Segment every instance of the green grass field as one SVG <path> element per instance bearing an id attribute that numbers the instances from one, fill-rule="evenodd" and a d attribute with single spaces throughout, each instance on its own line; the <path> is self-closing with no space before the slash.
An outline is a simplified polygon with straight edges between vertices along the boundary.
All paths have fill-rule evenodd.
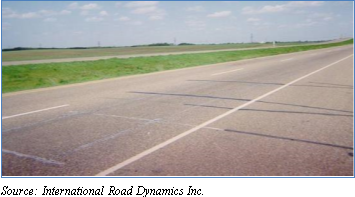
<path id="1" fill-rule="evenodd" d="M 111 78 L 123 76 L 175 69 L 225 62 L 260 57 L 282 54 L 302 51 L 332 47 L 350 44 L 353 44 L 353 39 L 346 41 L 337 43 L 316 45 L 263 49 L 258 49 L 238 51 L 219 52 L 194 54 L 174 55 L 147 57 L 140 57 L 124 59 L 119 59 L 115 58 L 104 60 L 64 63 L 51 63 L 2 67 L 2 93 L 24 90 L 47 87 L 76 83 L 95 80 Z"/>
<path id="2" fill-rule="evenodd" d="M 175 52 L 194 51 L 210 50 L 231 49 L 238 49 L 256 47 L 267 47 L 272 45 L 270 44 L 264 44 L 255 43 L 251 44 L 229 44 L 207 45 L 167 46 L 163 46 L 155 47 L 157 46 L 145 47 L 127 47 L 105 48 L 79 49 L 56 49 L 34 50 L 12 51 L 6 51 L 2 52 L 3 62 L 10 61 L 35 60 L 54 59 L 70 58 L 87 57 L 107 56 L 124 55 L 146 54 L 157 53 Z"/>
<path id="3" fill-rule="evenodd" d="M 227 44 L 205 45 L 195 45 L 173 46 L 166 46 L 134 47 L 125 47 L 105 48 L 79 49 L 53 49 L 33 50 L 11 51 L 2 51 L 2 62 L 16 61 L 35 60 L 53 59 L 74 58 L 87 57 L 108 56 L 127 55 L 148 54 L 161 53 L 176 52 L 197 51 L 210 50 L 233 49 L 239 49 L 257 47 L 271 47 L 273 44 L 246 43 L 244 44 Z M 311 43 L 300 43 L 291 42 L 287 43 L 278 43 L 277 46 L 298 45 L 302 45 L 313 44 Z"/>

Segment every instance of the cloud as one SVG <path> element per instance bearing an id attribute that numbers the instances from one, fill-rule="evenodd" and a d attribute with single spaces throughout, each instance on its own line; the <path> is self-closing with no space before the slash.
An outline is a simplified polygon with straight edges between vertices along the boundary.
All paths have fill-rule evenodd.
<path id="1" fill-rule="evenodd" d="M 207 17 L 213 18 L 217 18 L 230 16 L 232 12 L 230 11 L 219 11 L 221 12 L 216 12 L 212 14 L 207 15 Z"/>
<path id="2" fill-rule="evenodd" d="M 137 14 L 145 14 L 155 12 L 157 9 L 157 7 L 153 6 L 149 7 L 141 7 L 133 10 L 132 13 Z"/>
<path id="3" fill-rule="evenodd" d="M 58 20 L 55 18 L 47 18 L 42 21 L 46 22 L 55 22 Z"/>
<path id="4" fill-rule="evenodd" d="M 109 15 L 108 12 L 103 10 L 104 11 L 102 11 L 98 14 L 101 16 L 108 16 Z"/>
<path id="5" fill-rule="evenodd" d="M 137 25 L 141 25 L 144 24 L 140 21 L 131 21 L 133 22 L 128 22 L 127 24 L 132 25 L 139 26 Z"/>
<path id="6" fill-rule="evenodd" d="M 67 15 L 71 14 L 71 11 L 67 10 L 63 10 L 59 13 L 62 15 Z"/>
<path id="7" fill-rule="evenodd" d="M 303 23 L 298 23 L 294 25 L 293 24 L 293 28 L 301 28 L 313 26 L 319 24 L 317 22 L 311 21 L 307 21 Z"/>
<path id="8" fill-rule="evenodd" d="M 128 3 L 127 2 L 126 7 L 132 8 L 139 7 L 144 7 L 155 6 L 160 2 L 156 1 L 133 1 Z"/>
<path id="9" fill-rule="evenodd" d="M 287 5 L 287 6 L 292 7 L 307 7 L 322 6 L 324 3 L 324 1 L 291 1 L 293 2 L 289 2 Z"/>
<path id="10" fill-rule="evenodd" d="M 338 16 L 332 13 L 313 13 L 312 15 L 311 13 L 305 21 L 294 24 L 282 25 L 278 27 L 296 28 L 300 28 L 316 26 L 323 25 L 328 25 L 327 23 L 330 21 L 334 20 Z"/>
<path id="11" fill-rule="evenodd" d="M 57 12 L 56 12 L 52 10 L 41 10 L 38 12 L 40 15 L 49 16 L 57 15 Z"/>
<path id="12" fill-rule="evenodd" d="M 165 16 L 159 15 L 153 15 L 149 17 L 149 20 L 162 20 L 164 17 Z"/>
<path id="13" fill-rule="evenodd" d="M 117 21 L 121 21 L 126 23 L 124 24 L 139 26 L 137 25 L 141 25 L 144 24 L 140 21 L 134 21 L 130 18 L 126 16 L 122 16 L 117 19 L 114 20 Z"/>
<path id="14" fill-rule="evenodd" d="M 249 18 L 248 17 L 247 22 L 258 22 L 261 20 L 258 18 Z"/>
<path id="15" fill-rule="evenodd" d="M 10 8 L 2 8 L 2 17 L 5 18 L 14 18 L 18 17 L 18 14 Z"/>
<path id="16" fill-rule="evenodd" d="M 85 10 L 84 10 L 80 12 L 80 15 L 85 16 L 89 14 L 89 11 Z"/>
<path id="17" fill-rule="evenodd" d="M 90 4 L 86 4 L 80 7 L 80 9 L 85 10 L 89 10 L 100 9 L 100 6 L 98 4 L 94 3 L 88 3 Z"/>
<path id="18" fill-rule="evenodd" d="M 6 22 L 3 22 L 2 25 L 2 30 L 9 30 L 11 26 L 10 23 Z"/>
<path id="19" fill-rule="evenodd" d="M 35 12 L 28 12 L 30 13 L 26 13 L 19 15 L 19 18 L 28 19 L 33 18 L 37 18 L 41 16 Z"/>
<path id="20" fill-rule="evenodd" d="M 249 7 L 244 7 L 242 10 L 242 14 L 257 14 L 270 13 L 274 13 L 283 11 L 287 8 L 283 5 L 279 5 L 273 6 L 266 5 L 268 6 L 265 6 L 260 9 L 256 9 L 252 7 L 248 6 Z"/>
<path id="21" fill-rule="evenodd" d="M 124 16 L 121 17 L 116 20 L 121 21 L 127 21 L 132 20 L 128 17 Z"/>
<path id="22" fill-rule="evenodd" d="M 322 18 L 324 19 L 322 20 L 327 21 L 333 20 L 333 17 L 329 17 L 331 16 L 327 17 Z"/>
<path id="23" fill-rule="evenodd" d="M 63 11 L 58 12 L 51 10 L 39 10 L 41 11 L 36 12 L 40 15 L 44 17 L 49 16 L 65 15 L 71 14 L 71 11 L 65 10 L 61 10 Z"/>
<path id="24" fill-rule="evenodd" d="M 203 12 L 205 10 L 204 7 L 200 6 L 192 6 L 194 7 L 190 7 L 186 8 L 186 11 L 193 12 Z"/>
<path id="25" fill-rule="evenodd" d="M 37 18 L 53 16 L 62 15 L 66 15 L 71 13 L 72 12 L 65 10 L 60 11 L 62 12 L 58 12 L 51 10 L 42 10 L 35 12 L 22 13 L 18 13 L 15 11 L 9 8 L 2 8 L 2 17 L 5 18 L 11 18 L 26 19 Z"/>
<path id="26" fill-rule="evenodd" d="M 135 1 L 137 2 L 131 2 L 126 4 L 126 7 L 132 8 L 131 13 L 135 14 L 146 15 L 147 15 L 149 20 L 163 20 L 166 15 L 166 11 L 157 7 L 157 4 L 160 2 L 154 1 L 149 1 L 139 2 Z"/>
<path id="27" fill-rule="evenodd" d="M 117 2 L 116 4 L 115 2 L 115 7 L 121 7 L 122 3 L 123 2 Z"/>
<path id="28" fill-rule="evenodd" d="M 303 22 L 293 24 L 289 24 L 279 25 L 279 28 L 302 28 L 309 27 L 321 24 L 321 23 L 318 22 L 312 19 L 308 19 Z"/>
<path id="29" fill-rule="evenodd" d="M 67 9 L 78 10 L 82 10 L 80 14 L 81 15 L 86 15 L 90 12 L 87 11 L 101 9 L 101 7 L 96 3 L 90 3 L 80 6 L 79 3 L 75 2 L 73 3 L 72 3 L 67 6 L 69 8 Z"/>
<path id="30" fill-rule="evenodd" d="M 87 22 L 99 22 L 105 20 L 101 17 L 89 17 L 84 20 Z"/>
<path id="31" fill-rule="evenodd" d="M 325 3 L 322 1 L 292 1 L 294 2 L 289 2 L 285 4 L 273 5 L 267 5 L 260 8 L 256 8 L 249 6 L 243 8 L 242 10 L 242 14 L 257 14 L 274 13 L 286 11 L 288 11 L 295 8 L 310 7 L 314 7 L 323 5 Z"/>
<path id="32" fill-rule="evenodd" d="M 79 8 L 79 4 L 76 2 L 74 2 L 68 5 L 68 9 L 78 9 Z"/>
<path id="33" fill-rule="evenodd" d="M 329 21 L 333 20 L 336 16 L 335 17 L 333 13 L 314 13 L 309 16 L 309 17 L 313 19 L 313 20 L 324 21 Z"/>
<path id="34" fill-rule="evenodd" d="M 167 15 L 166 14 L 165 10 L 159 9 L 158 9 L 154 12 L 149 14 L 149 20 L 160 20 L 165 19 L 163 18 Z"/>

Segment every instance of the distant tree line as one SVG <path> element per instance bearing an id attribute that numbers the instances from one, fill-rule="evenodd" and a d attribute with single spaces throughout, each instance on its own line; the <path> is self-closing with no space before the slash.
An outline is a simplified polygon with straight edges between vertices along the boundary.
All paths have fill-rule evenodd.
<path id="1" fill-rule="evenodd" d="M 14 48 L 6 49 L 2 49 L 2 51 L 14 51 L 29 50 L 44 49 L 56 49 L 54 48 L 37 48 L 23 47 L 16 47 Z"/>
<path id="2" fill-rule="evenodd" d="M 154 44 L 140 45 L 134 45 L 130 47 L 143 47 L 158 46 L 172 46 L 175 44 L 169 43 L 152 43 Z"/>
<path id="3" fill-rule="evenodd" d="M 309 41 L 305 40 L 307 41 L 276 41 L 276 43 L 316 43 L 327 42 L 331 40 L 325 40 L 313 41 Z"/>
<path id="4" fill-rule="evenodd" d="M 152 43 L 154 44 L 140 45 L 134 45 L 130 47 L 145 47 L 160 46 L 175 46 L 175 44 L 171 43 Z M 192 43 L 181 43 L 179 44 L 178 45 L 178 46 L 189 45 L 196 45 Z"/>
<path id="5" fill-rule="evenodd" d="M 48 48 L 39 48 L 23 47 L 17 47 L 13 48 L 7 49 L 2 49 L 2 51 L 14 51 L 31 50 L 40 50 L 57 49 L 82 49 L 80 50 L 84 49 L 88 49 L 103 48 L 120 48 L 118 47 L 76 47 L 60 48 L 54 48 L 56 47 Z"/>
<path id="6" fill-rule="evenodd" d="M 6 49 L 2 49 L 2 51 L 15 51 L 30 50 L 41 50 L 56 49 L 91 49 L 88 47 L 77 47 L 61 48 L 54 48 L 56 47 L 48 48 L 39 48 L 23 47 L 16 47 L 14 48 Z"/>

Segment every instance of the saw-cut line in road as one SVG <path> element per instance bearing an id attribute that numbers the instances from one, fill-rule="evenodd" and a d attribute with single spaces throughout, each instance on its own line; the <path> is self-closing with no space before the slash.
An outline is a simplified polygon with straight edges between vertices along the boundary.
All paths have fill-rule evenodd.
<path id="1" fill-rule="evenodd" d="M 59 108 L 66 107 L 70 105 L 68 104 L 65 105 L 57 106 L 43 109 L 29 112 L 19 114 L 8 116 L 2 117 L 2 120 L 16 117 L 26 115 L 40 112 L 45 111 L 46 111 Z"/>
<path id="2" fill-rule="evenodd" d="M 18 157 L 30 159 L 46 164 L 57 165 L 64 165 L 64 163 L 63 162 L 59 162 L 54 160 L 44 158 L 32 155 L 22 154 L 24 153 L 19 153 L 15 151 L 5 150 L 7 149 L 2 149 L 2 152 L 8 154 L 14 155 Z"/>
<path id="3" fill-rule="evenodd" d="M 140 153 L 128 159 L 109 168 L 103 171 L 95 175 L 97 176 L 105 176 L 110 174 L 142 158 L 151 154 L 160 149 L 165 147 L 182 138 L 192 133 L 213 123 L 233 113 L 254 103 L 285 88 L 312 75 L 317 73 L 325 69 L 343 61 L 353 56 L 353 54 L 350 55 L 321 68 L 301 77 L 290 82 L 282 86 L 264 94 L 248 102 L 228 111 L 220 115 L 201 124 L 172 138 L 155 146 Z"/>
<path id="4" fill-rule="evenodd" d="M 224 74 L 233 72 L 241 70 L 243 70 L 243 68 L 239 68 L 239 69 L 232 70 L 218 73 L 213 74 L 210 76 L 214 76 Z"/>

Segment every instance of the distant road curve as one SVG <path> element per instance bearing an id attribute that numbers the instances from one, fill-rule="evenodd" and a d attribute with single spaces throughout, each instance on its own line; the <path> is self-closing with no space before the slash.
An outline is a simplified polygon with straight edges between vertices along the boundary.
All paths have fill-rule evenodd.
<path id="1" fill-rule="evenodd" d="M 40 60 L 34 60 L 16 61 L 2 62 L 2 66 L 22 65 L 31 64 L 53 63 L 62 62 L 68 62 L 87 61 L 103 60 L 105 59 L 118 58 L 122 59 L 126 58 L 139 57 L 146 57 L 155 56 L 170 55 L 187 54 L 204 53 L 208 53 L 226 51 L 234 51 L 247 50 L 258 49 L 265 48 L 263 49 L 271 48 L 275 48 L 273 47 L 252 47 L 254 48 L 233 49 L 228 49 L 210 50 L 194 51 L 178 52 L 158 53 L 142 54 L 126 55 L 104 56 L 89 57 L 71 58 L 52 59 Z M 321 43 L 315 43 L 318 44 L 326 44 L 340 42 L 350 39 L 348 38 L 346 39 L 337 39 L 332 41 Z M 280 47 L 285 47 L 300 46 L 298 45 L 290 45 L 286 46 L 277 46 Z M 313 44 L 307 44 L 310 45 L 315 45 Z"/>

